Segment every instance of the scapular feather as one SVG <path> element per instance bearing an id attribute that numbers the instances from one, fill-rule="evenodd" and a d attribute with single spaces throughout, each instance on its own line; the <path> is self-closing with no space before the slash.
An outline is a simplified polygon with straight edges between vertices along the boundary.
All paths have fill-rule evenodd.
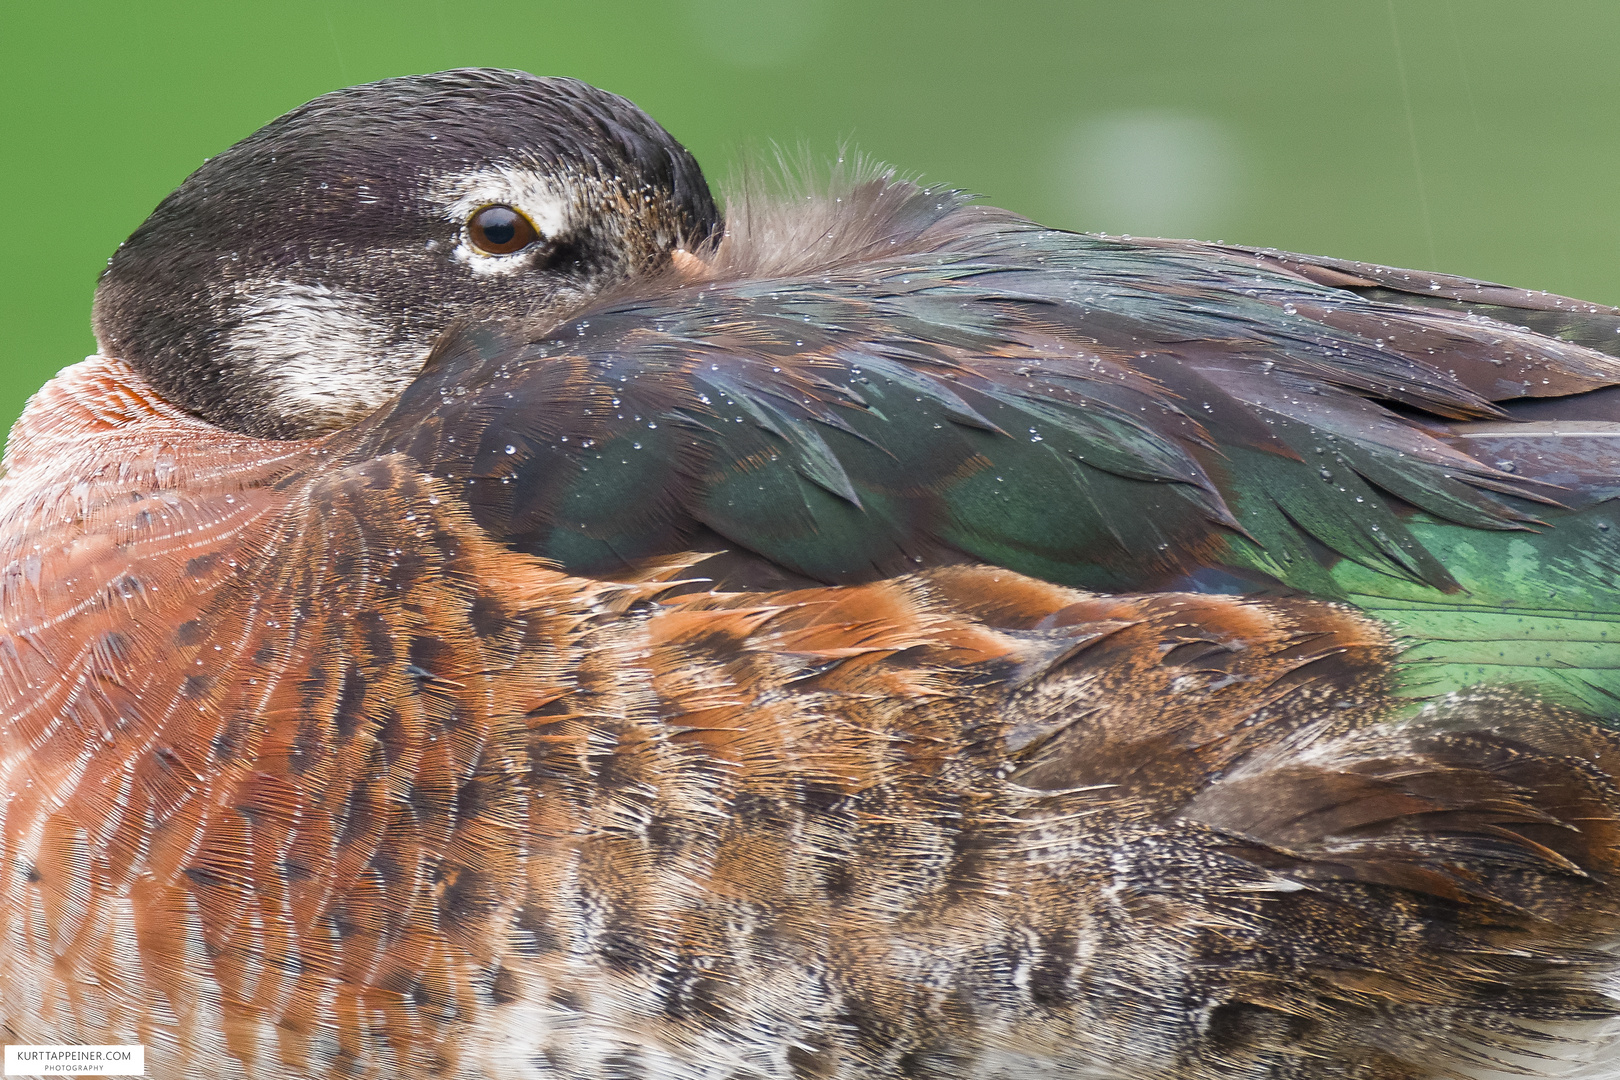
<path id="1" fill-rule="evenodd" d="M 1468 284 L 1441 278 L 1415 302 L 1399 303 L 1393 273 L 1220 246 L 1067 235 L 965 203 L 958 195 L 873 176 L 799 217 L 755 212 L 744 198 L 712 259 L 714 276 L 696 284 L 611 298 L 560 327 L 485 326 L 448 340 L 394 414 L 416 417 L 415 398 L 451 384 L 472 392 L 438 412 L 460 451 L 382 418 L 367 431 L 368 447 L 409 446 L 441 463 L 460 457 L 480 520 L 520 545 L 578 571 L 604 572 L 703 528 L 794 571 L 827 581 L 854 581 L 896 571 L 908 556 L 954 550 L 1080 585 L 1153 588 L 1206 569 L 1266 574 L 1284 586 L 1323 590 L 1322 566 L 1346 558 L 1381 573 L 1455 591 L 1444 557 L 1416 540 L 1407 525 L 1414 512 L 1477 529 L 1531 529 L 1558 486 L 1498 469 L 1447 438 L 1456 421 L 1503 418 L 1501 403 L 1558 390 L 1579 393 L 1620 382 L 1614 358 L 1460 308 Z M 773 263 L 770 253 L 810 221 L 820 239 L 813 259 Z M 1615 312 L 1586 305 L 1577 313 L 1588 337 L 1620 321 Z M 1496 313 L 1528 294 L 1480 285 Z"/>
<path id="2" fill-rule="evenodd" d="M 450 336 L 400 404 L 357 433 L 360 453 L 402 449 L 457 476 L 480 523 L 512 544 L 579 573 L 616 574 L 644 557 L 700 541 L 728 547 L 812 580 L 849 584 L 941 562 L 983 560 L 1065 584 L 1116 590 L 1294 591 L 1356 601 L 1382 614 L 1394 602 L 1447 613 L 1492 603 L 1513 618 L 1533 601 L 1481 576 L 1477 550 L 1561 552 L 1616 483 L 1612 469 L 1572 476 L 1570 455 L 1509 453 L 1504 440 L 1554 442 L 1572 436 L 1532 410 L 1568 409 L 1602 426 L 1620 382 L 1620 360 L 1591 346 L 1617 347 L 1620 310 L 1460 279 L 1221 245 L 1064 234 L 967 202 L 958 194 L 868 172 L 787 208 L 744 187 L 702 280 L 614 295 L 560 326 L 486 325 Z M 1577 678 L 1568 666 L 1598 661 L 1551 655 L 1512 671 L 1587 706 L 1620 687 L 1607 666 Z M 1389 616 L 1427 643 L 1412 656 L 1449 686 L 1478 666 L 1477 649 L 1427 636 L 1422 619 Z M 454 385 L 461 396 L 435 401 L 436 436 L 420 429 L 418 400 Z M 1586 574 L 1599 611 L 1615 608 L 1600 571 Z"/>

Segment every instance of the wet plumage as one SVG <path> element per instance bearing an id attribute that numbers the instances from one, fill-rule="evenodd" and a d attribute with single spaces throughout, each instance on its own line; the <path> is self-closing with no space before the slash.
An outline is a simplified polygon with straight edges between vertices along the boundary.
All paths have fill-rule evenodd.
<path id="1" fill-rule="evenodd" d="M 277 136 L 317 148 L 345 107 L 461 125 L 484 93 L 537 110 L 512 130 L 556 152 L 344 160 L 351 208 L 367 188 L 410 231 L 515 160 L 545 179 L 561 225 L 522 265 L 454 262 L 460 221 L 443 218 L 442 261 L 390 241 L 421 287 L 368 292 L 345 245 L 303 231 L 346 228 L 338 208 L 281 218 L 223 270 L 203 228 L 186 262 L 163 259 L 203 196 L 265 155 L 216 158 L 115 258 L 97 305 L 103 352 L 47 384 L 11 434 L 0 496 L 0 775 L 5 793 L 0 1015 L 8 1042 L 146 1042 L 153 1075 L 547 1077 L 1366 1077 L 1609 1074 L 1614 1066 L 1617 827 L 1615 510 L 1619 310 L 1459 279 L 1230 247 L 1070 235 L 877 173 L 854 171 L 801 198 L 740 194 L 720 222 L 678 146 L 626 103 L 567 82 L 461 72 L 318 101 Z M 376 338 L 390 377 L 344 400 L 345 381 L 306 371 L 321 342 L 355 345 L 392 309 L 412 333 Z M 360 296 L 314 331 L 261 299 Z M 263 315 L 280 341 L 316 347 L 287 373 L 267 366 Z M 324 180 L 319 157 L 271 191 L 294 207 Z M 299 301 L 295 316 L 318 323 L 335 305 Z"/>

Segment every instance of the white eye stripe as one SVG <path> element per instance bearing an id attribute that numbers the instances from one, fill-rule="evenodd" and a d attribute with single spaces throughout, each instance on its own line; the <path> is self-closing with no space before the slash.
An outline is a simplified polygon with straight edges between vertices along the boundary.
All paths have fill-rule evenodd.
<path id="1" fill-rule="evenodd" d="M 508 166 L 491 166 L 470 172 L 440 176 L 429 189 L 429 196 L 443 203 L 445 218 L 457 224 L 460 229 L 452 257 L 477 274 L 503 274 L 517 271 L 528 264 L 529 256 L 525 251 L 503 254 L 489 254 L 472 245 L 467 234 L 467 222 L 478 210 L 491 205 L 507 205 L 523 213 L 545 240 L 563 235 L 571 231 L 574 193 L 554 180 L 534 171 Z"/>

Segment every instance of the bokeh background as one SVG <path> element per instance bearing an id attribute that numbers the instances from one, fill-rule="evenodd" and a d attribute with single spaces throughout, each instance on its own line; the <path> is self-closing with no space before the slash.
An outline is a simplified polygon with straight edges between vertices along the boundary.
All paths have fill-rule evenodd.
<path id="1" fill-rule="evenodd" d="M 714 180 L 743 155 L 776 142 L 829 156 L 842 141 L 931 181 L 946 182 L 1053 225 L 1085 230 L 1219 239 L 1473 275 L 1613 303 L 1620 299 L 1620 10 L 1615 0 L 1140 0 L 992 5 L 981 2 L 882 3 L 875 0 L 623 0 L 601 4 L 413 0 L 253 3 L 4 2 L 0 10 L 0 183 L 11 224 L 0 233 L 0 431 L 44 379 L 93 348 L 87 319 L 96 274 L 115 246 L 200 161 L 302 101 L 345 84 L 454 66 L 489 65 L 576 76 L 634 98 L 691 148 Z"/>

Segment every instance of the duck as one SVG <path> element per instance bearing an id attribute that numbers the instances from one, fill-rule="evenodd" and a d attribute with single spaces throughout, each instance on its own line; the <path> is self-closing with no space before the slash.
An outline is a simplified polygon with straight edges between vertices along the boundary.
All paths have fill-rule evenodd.
<path id="1" fill-rule="evenodd" d="M 93 302 L 97 353 L 44 384 L 9 435 L 0 494 L 0 1029 L 7 1044 L 142 1044 L 149 1076 L 757 1080 L 1308 1080 L 1614 1076 L 1620 1069 L 1620 309 L 1462 278 L 1225 244 L 1068 233 L 854 160 L 818 178 L 747 178 L 720 207 L 691 154 L 630 101 L 571 79 L 469 68 L 348 87 L 298 107 L 196 169 L 111 256 Z"/>

